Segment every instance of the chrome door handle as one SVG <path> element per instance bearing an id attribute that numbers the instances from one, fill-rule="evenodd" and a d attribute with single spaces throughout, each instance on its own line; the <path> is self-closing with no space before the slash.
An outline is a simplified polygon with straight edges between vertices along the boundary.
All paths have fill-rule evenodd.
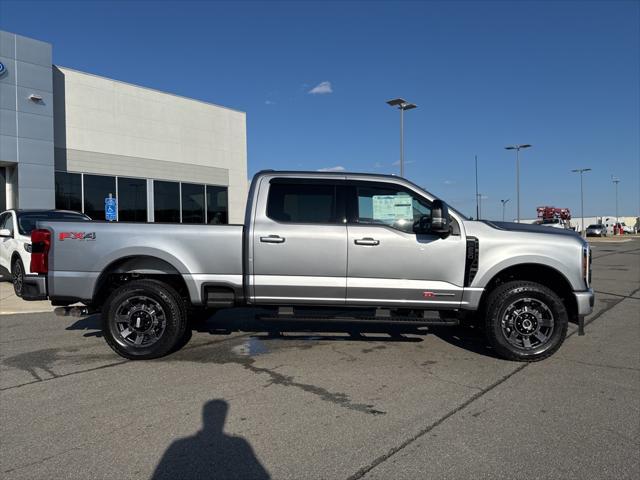
<path id="1" fill-rule="evenodd" d="M 366 238 L 358 239 L 354 240 L 354 243 L 358 245 L 372 246 L 376 246 L 380 244 L 380 241 L 369 237 L 364 237 Z"/>
<path id="2" fill-rule="evenodd" d="M 286 239 L 277 235 L 270 235 L 268 236 L 264 236 L 260 237 L 260 241 L 264 243 L 284 243 Z"/>

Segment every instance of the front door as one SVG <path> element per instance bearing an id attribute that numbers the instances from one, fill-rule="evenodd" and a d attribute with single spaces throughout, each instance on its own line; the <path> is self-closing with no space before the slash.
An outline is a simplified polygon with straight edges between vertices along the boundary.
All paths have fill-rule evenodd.
<path id="1" fill-rule="evenodd" d="M 10 266 L 12 252 L 13 240 L 12 236 L 5 237 L 0 237 L 0 266 L 10 273 L 11 270 L 11 264 Z M 6 212 L 0 215 L 0 230 L 5 229 L 13 233 L 13 220 L 11 212 Z"/>
<path id="2" fill-rule="evenodd" d="M 346 219 L 341 209 L 342 202 L 338 194 L 342 187 L 338 187 L 339 180 L 309 180 L 277 178 L 269 181 L 264 179 L 259 189 L 269 189 L 264 205 L 265 194 L 258 195 L 263 200 L 259 203 L 253 231 L 253 300 L 259 304 L 311 304 L 344 305 L 346 290 L 347 241 Z"/>
<path id="3" fill-rule="evenodd" d="M 430 202 L 417 193 L 403 187 L 389 184 L 369 182 L 359 182 L 350 187 L 348 198 L 350 208 L 348 230 L 347 304 L 377 306 L 425 308 L 457 308 L 460 304 L 464 287 L 465 243 L 461 229 L 455 225 L 453 234 L 445 238 L 435 235 L 414 233 L 414 223 L 424 215 L 430 215 Z"/>

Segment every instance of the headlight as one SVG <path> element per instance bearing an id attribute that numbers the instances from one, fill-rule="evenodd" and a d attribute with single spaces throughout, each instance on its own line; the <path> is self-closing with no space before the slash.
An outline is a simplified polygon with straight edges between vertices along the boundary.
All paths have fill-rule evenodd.
<path id="1" fill-rule="evenodd" d="M 29 253 L 33 252 L 32 251 L 32 245 L 29 243 L 24 243 L 24 249 Z"/>

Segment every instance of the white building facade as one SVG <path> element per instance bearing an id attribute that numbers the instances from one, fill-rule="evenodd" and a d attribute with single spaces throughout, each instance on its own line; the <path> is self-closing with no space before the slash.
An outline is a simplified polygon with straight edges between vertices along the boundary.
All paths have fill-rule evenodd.
<path id="1" fill-rule="evenodd" d="M 117 198 L 117 220 L 182 223 L 242 223 L 247 189 L 246 113 L 85 73 L 51 64 L 51 44 L 0 31 L 0 61 L 3 65 L 0 80 L 0 185 L 0 208 L 56 208 L 82 211 L 95 219 L 105 219 L 105 197 Z"/>

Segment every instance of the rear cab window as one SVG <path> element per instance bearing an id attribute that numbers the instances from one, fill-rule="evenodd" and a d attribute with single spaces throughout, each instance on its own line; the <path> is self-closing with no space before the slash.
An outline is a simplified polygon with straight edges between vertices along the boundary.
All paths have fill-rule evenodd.
<path id="1" fill-rule="evenodd" d="M 270 182 L 270 186 L 267 203 L 267 217 L 275 221 L 285 223 L 332 224 L 345 222 L 340 221 L 337 204 L 337 187 L 336 182 L 328 181 L 290 181 L 286 179 L 275 179 Z"/>

